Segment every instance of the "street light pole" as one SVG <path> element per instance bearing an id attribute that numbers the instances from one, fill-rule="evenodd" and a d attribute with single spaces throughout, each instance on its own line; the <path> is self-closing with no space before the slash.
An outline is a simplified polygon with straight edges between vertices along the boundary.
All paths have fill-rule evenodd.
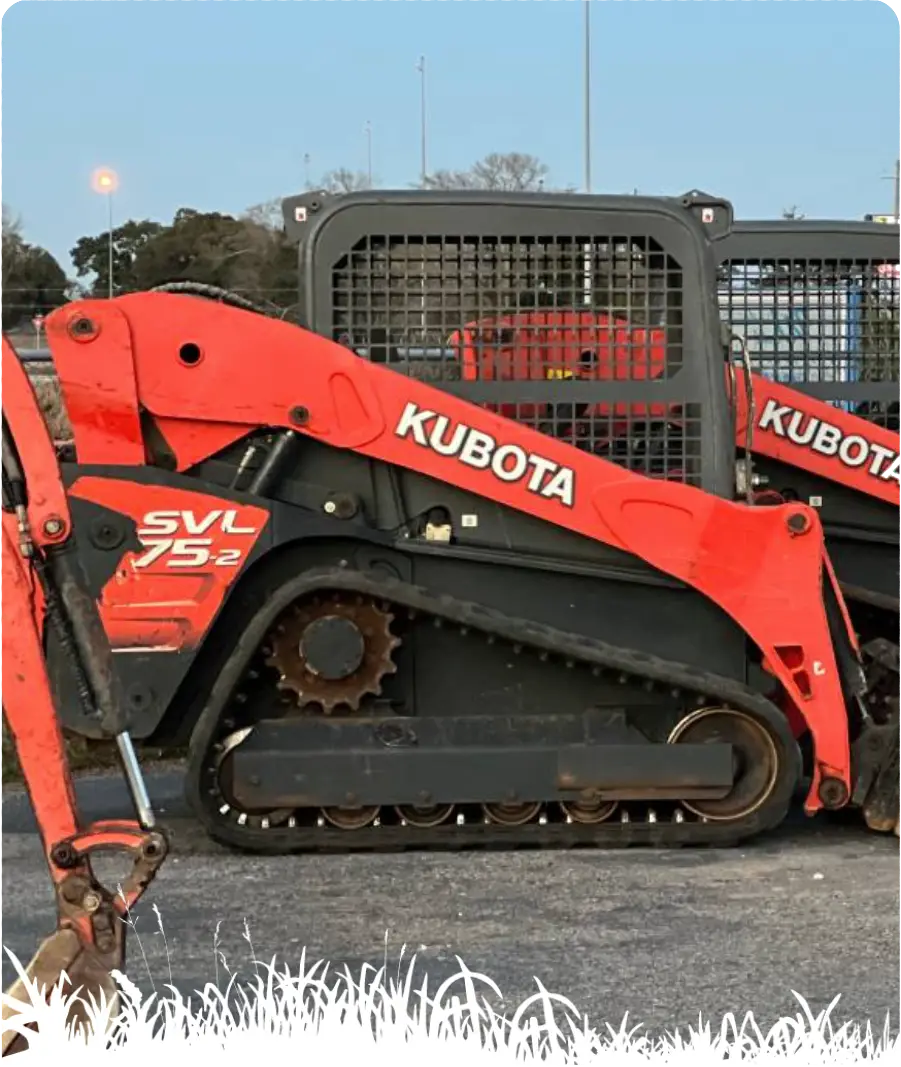
<path id="1" fill-rule="evenodd" d="M 583 0 L 584 26 L 583 31 L 584 65 L 583 76 L 584 80 L 583 95 L 584 128 L 583 132 L 584 146 L 584 184 L 586 193 L 591 194 L 591 136 L 590 113 L 590 0 Z M 592 304 L 593 279 L 592 262 L 593 253 L 592 246 L 590 243 L 583 246 L 584 257 L 583 264 L 583 303 L 589 309 Z"/>
<path id="2" fill-rule="evenodd" d="M 424 56 L 420 56 L 417 68 L 420 74 L 420 99 L 421 121 L 421 182 L 425 187 L 427 175 L 427 129 L 426 106 L 426 61 Z"/>
<path id="3" fill-rule="evenodd" d="M 109 300 L 113 298 L 114 241 L 113 220 L 113 195 L 118 186 L 118 178 L 115 172 L 109 169 L 104 168 L 95 171 L 92 177 L 92 184 L 95 191 L 107 196 L 108 200 L 108 292 Z"/>
<path id="4" fill-rule="evenodd" d="M 901 210 L 901 160 L 896 160 L 892 176 L 883 176 L 883 180 L 889 180 L 893 181 L 893 199 L 892 216 L 896 224 L 899 222 L 899 210 Z"/>
<path id="5" fill-rule="evenodd" d="M 367 120 L 365 127 L 365 131 L 367 143 L 367 166 L 368 186 L 371 190 L 373 183 L 372 150 L 372 138 L 371 121 Z"/>
<path id="6" fill-rule="evenodd" d="M 591 192 L 591 136 L 590 113 L 590 92 L 591 88 L 590 79 L 590 6 L 591 0 L 583 0 L 584 20 L 584 88 L 583 92 L 584 122 L 584 181 L 586 194 Z"/>
<path id="7" fill-rule="evenodd" d="M 109 278 L 108 293 L 109 299 L 113 299 L 113 271 L 114 249 L 113 224 L 113 194 L 111 190 L 108 194 L 108 274 Z"/>

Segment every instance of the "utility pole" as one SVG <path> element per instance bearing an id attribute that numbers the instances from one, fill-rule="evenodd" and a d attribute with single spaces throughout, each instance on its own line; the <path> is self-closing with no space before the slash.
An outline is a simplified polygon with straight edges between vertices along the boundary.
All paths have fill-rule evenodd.
<path id="1" fill-rule="evenodd" d="M 114 262 L 114 240 L 113 217 L 113 195 L 112 189 L 108 195 L 108 298 L 113 300 L 114 290 L 113 282 Z"/>
<path id="2" fill-rule="evenodd" d="M 368 188 L 373 188 L 373 182 L 372 149 L 372 138 L 371 121 L 367 120 L 365 127 L 365 132 L 367 144 L 367 166 Z"/>
<path id="3" fill-rule="evenodd" d="M 92 183 L 94 190 L 107 196 L 108 200 L 108 297 L 112 300 L 114 293 L 113 273 L 114 267 L 114 241 L 113 218 L 113 195 L 118 187 L 118 177 L 114 171 L 103 167 L 92 174 Z"/>
<path id="4" fill-rule="evenodd" d="M 895 174 L 890 177 L 887 174 L 882 181 L 895 181 L 895 191 L 894 202 L 892 205 L 891 212 L 897 220 L 901 221 L 901 159 L 895 160 Z"/>
<path id="5" fill-rule="evenodd" d="M 584 181 L 586 194 L 591 192 L 591 136 L 590 113 L 590 91 L 591 87 L 590 76 L 590 6 L 591 0 L 583 0 L 584 20 L 584 96 L 583 104 L 584 110 Z"/>
<path id="6" fill-rule="evenodd" d="M 427 175 L 427 129 L 426 106 L 426 59 L 421 55 L 416 68 L 420 74 L 420 98 L 421 120 L 421 182 L 425 187 Z"/>
<path id="7" fill-rule="evenodd" d="M 310 184 L 310 168 L 311 158 L 310 153 L 305 153 L 303 157 L 305 187 L 309 190 Z"/>
<path id="8" fill-rule="evenodd" d="M 591 73 L 590 62 L 590 0 L 583 0 L 584 24 L 583 30 L 584 64 L 583 76 L 584 80 L 583 93 L 584 131 L 583 129 L 584 175 L 585 192 L 591 194 L 591 139 L 590 106 Z M 592 306 L 593 281 L 593 271 L 592 266 L 593 252 L 591 243 L 583 246 L 584 255 L 583 264 L 583 302 L 587 309 Z"/>

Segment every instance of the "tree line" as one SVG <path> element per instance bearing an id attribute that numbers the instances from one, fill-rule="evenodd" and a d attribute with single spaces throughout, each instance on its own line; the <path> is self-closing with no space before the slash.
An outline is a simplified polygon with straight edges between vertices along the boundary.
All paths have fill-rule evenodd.
<path id="1" fill-rule="evenodd" d="M 238 216 L 181 207 L 168 225 L 149 219 L 130 219 L 113 229 L 113 294 L 144 290 L 169 282 L 192 280 L 231 289 L 289 319 L 297 301 L 296 251 L 284 237 L 280 199 L 254 205 Z M 17 330 L 72 299 L 109 295 L 109 231 L 81 237 L 70 251 L 76 277 L 70 278 L 50 252 L 24 239 L 22 222 L 4 203 L 2 234 L 2 329 Z M 438 169 L 411 187 L 438 190 L 467 190 L 575 192 L 574 188 L 549 186 L 551 168 L 539 158 L 524 152 L 490 153 L 465 170 Z M 367 173 L 340 167 L 324 173 L 318 181 L 306 183 L 306 191 L 323 191 L 334 194 L 365 190 L 371 185 Z M 782 212 L 785 218 L 803 218 L 796 205 Z"/>
<path id="2" fill-rule="evenodd" d="M 112 282 L 114 295 L 145 290 L 164 283 L 190 280 L 233 290 L 289 319 L 297 299 L 296 251 L 284 236 L 280 199 L 256 204 L 238 216 L 181 207 L 168 225 L 149 219 L 130 219 L 113 229 Z M 2 238 L 2 328 L 8 331 L 27 327 L 32 320 L 73 299 L 109 295 L 109 231 L 81 237 L 70 251 L 76 277 L 70 279 L 57 260 L 45 249 L 24 240 L 22 221 L 4 204 Z M 412 186 L 437 190 L 474 189 L 509 191 L 574 191 L 546 186 L 551 168 L 531 154 L 515 153 L 491 153 L 465 170 L 439 170 Z M 369 175 L 342 167 L 326 173 L 318 181 L 306 183 L 306 190 L 338 194 L 368 189 Z"/>

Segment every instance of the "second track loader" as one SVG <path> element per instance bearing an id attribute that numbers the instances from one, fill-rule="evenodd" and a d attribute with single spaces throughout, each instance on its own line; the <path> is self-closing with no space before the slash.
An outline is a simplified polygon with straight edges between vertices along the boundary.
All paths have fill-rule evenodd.
<path id="1" fill-rule="evenodd" d="M 899 425 L 899 316 L 899 226 L 863 221 L 780 220 L 739 222 L 714 247 L 718 265 L 718 300 L 724 318 L 744 346 L 754 376 L 756 400 L 752 432 L 756 471 L 771 494 L 781 500 L 802 499 L 818 507 L 829 550 L 856 630 L 869 658 L 897 671 L 899 615 L 899 476 L 901 472 Z"/>

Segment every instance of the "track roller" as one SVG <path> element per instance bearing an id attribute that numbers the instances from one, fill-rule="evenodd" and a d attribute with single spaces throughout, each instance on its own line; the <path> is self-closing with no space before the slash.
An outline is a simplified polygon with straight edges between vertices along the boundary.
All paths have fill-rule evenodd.
<path id="1" fill-rule="evenodd" d="M 771 734 L 757 721 L 745 713 L 725 707 L 703 707 L 692 712 L 677 724 L 668 739 L 671 744 L 727 743 L 733 746 L 736 781 L 728 796 L 721 799 L 683 801 L 683 807 L 702 818 L 723 822 L 746 818 L 765 805 L 778 784 L 781 766 L 779 754 Z"/>

